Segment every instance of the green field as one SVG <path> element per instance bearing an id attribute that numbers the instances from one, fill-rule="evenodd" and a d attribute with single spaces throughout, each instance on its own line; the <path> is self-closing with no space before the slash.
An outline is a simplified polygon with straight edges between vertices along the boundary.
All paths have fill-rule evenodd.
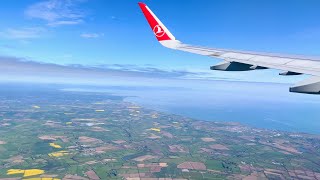
<path id="1" fill-rule="evenodd" d="M 48 93 L 30 93 L 16 97 L 0 95 L 0 178 L 31 178 L 50 177 L 61 179 L 67 177 L 92 179 L 93 176 L 103 179 L 148 178 L 211 179 L 226 179 L 243 178 L 249 176 L 261 179 L 275 178 L 300 179 L 307 177 L 313 179 L 320 178 L 320 137 L 315 135 L 302 134 L 256 129 L 233 123 L 206 122 L 154 111 L 125 101 L 120 97 L 96 93 L 77 93 L 57 91 Z M 62 147 L 56 148 L 48 144 L 54 143 Z M 12 174 L 8 172 L 21 172 Z"/>

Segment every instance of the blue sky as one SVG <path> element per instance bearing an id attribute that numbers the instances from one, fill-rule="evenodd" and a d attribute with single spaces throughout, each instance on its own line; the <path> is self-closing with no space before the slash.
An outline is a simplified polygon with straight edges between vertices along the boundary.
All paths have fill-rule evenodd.
<path id="1" fill-rule="evenodd" d="M 209 71 L 209 66 L 219 62 L 219 60 L 166 49 L 158 44 L 144 18 L 137 4 L 138 1 L 128 0 L 107 1 L 103 0 L 29 0 L 19 1 L 3 0 L 0 9 L 0 55 L 21 58 L 45 63 L 94 65 L 113 64 L 148 66 L 166 69 L 175 69 L 209 73 L 213 76 L 236 78 L 255 81 L 293 82 L 300 78 L 288 78 L 278 77 L 275 71 L 246 72 L 242 73 L 216 72 Z M 246 0 L 242 1 L 234 0 L 187 0 L 183 1 L 177 0 L 144 0 L 148 5 L 178 39 L 186 43 L 211 47 L 292 54 L 320 55 L 320 27 L 319 23 L 320 11 L 320 1 L 314 0 L 305 1 L 295 0 L 278 0 L 262 1 Z"/>

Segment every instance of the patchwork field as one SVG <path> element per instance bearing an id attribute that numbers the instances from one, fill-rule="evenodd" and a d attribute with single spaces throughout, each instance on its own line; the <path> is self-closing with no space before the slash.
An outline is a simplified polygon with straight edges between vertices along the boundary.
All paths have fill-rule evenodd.
<path id="1" fill-rule="evenodd" d="M 283 132 L 252 128 L 235 123 L 204 122 L 183 117 L 159 112 L 124 101 L 122 97 L 99 93 L 45 92 L 30 92 L 17 96 L 0 94 L 0 178 L 25 179 L 80 179 L 156 179 L 166 178 L 171 179 L 315 179 L 320 179 L 320 136 L 316 135 Z"/>

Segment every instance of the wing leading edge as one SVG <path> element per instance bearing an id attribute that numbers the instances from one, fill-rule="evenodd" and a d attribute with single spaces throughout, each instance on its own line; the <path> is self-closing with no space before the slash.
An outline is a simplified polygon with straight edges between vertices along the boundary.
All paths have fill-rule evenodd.
<path id="1" fill-rule="evenodd" d="M 269 68 L 283 70 L 284 72 L 279 75 L 293 75 L 306 74 L 311 75 L 311 77 L 297 84 L 290 88 L 290 92 L 306 93 L 313 94 L 320 94 L 320 59 L 300 56 L 281 55 L 255 52 L 241 51 L 222 49 L 201 47 L 185 44 L 177 40 L 158 18 L 156 16 L 144 3 L 139 3 L 139 5 L 158 41 L 164 46 L 168 48 L 211 57 L 225 60 L 223 62 L 210 67 L 212 70 L 231 71 L 245 71 L 263 69 Z"/>

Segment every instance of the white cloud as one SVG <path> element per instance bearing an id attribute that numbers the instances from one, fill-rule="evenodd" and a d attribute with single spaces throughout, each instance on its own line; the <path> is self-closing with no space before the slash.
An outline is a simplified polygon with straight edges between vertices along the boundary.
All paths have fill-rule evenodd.
<path id="1" fill-rule="evenodd" d="M 82 19 L 86 16 L 85 15 L 81 10 L 77 9 L 77 5 L 80 3 L 86 1 L 84 0 L 46 0 L 48 1 L 39 2 L 32 5 L 27 8 L 25 12 L 25 15 L 30 18 L 40 19 L 46 21 L 49 26 L 69 25 L 73 25 L 81 23 L 85 20 Z"/>
<path id="2" fill-rule="evenodd" d="M 18 29 L 10 28 L 0 32 L 0 37 L 4 38 L 13 39 L 21 39 L 19 40 L 31 39 L 40 38 L 46 30 L 44 28 L 36 27 L 25 27 L 27 28 L 22 28 Z"/>
<path id="3" fill-rule="evenodd" d="M 98 38 L 104 36 L 104 34 L 92 33 L 82 33 L 80 36 L 84 38 Z"/>
<path id="4" fill-rule="evenodd" d="M 64 25 L 75 25 L 83 23 L 83 20 L 65 20 L 61 21 L 58 21 L 50 22 L 46 25 L 54 27 Z"/>

